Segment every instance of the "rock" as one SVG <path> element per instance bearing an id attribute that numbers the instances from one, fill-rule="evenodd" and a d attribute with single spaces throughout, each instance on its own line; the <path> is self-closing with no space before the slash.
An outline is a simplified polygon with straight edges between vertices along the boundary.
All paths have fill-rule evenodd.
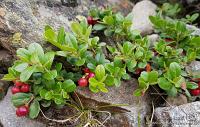
<path id="1" fill-rule="evenodd" d="M 1 66 L 0 70 L 0 74 L 8 73 L 7 72 L 7 68 L 11 66 L 14 60 L 13 56 L 10 54 L 8 50 L 3 49 L 1 50 L 0 51 L 0 68 Z"/>
<path id="2" fill-rule="evenodd" d="M 0 100 L 6 95 L 9 85 L 10 87 L 9 82 L 1 80 L 0 81 Z M 2 79 L 3 75 L 0 74 L 0 79 Z"/>
<path id="3" fill-rule="evenodd" d="M 31 1 L 23 0 L 3 0 L 0 4 L 0 45 L 15 54 L 15 49 L 19 47 L 24 47 L 33 42 L 37 42 L 43 44 L 43 33 L 44 27 L 47 23 L 57 29 L 63 25 L 67 31 L 69 29 L 70 21 L 75 20 L 77 15 L 82 15 L 86 16 L 90 8 L 96 5 L 98 7 L 103 7 L 109 5 L 117 6 L 117 9 L 124 10 L 123 12 L 129 12 L 132 8 L 132 3 L 127 0 L 124 3 L 124 0 L 118 0 L 117 4 L 115 0 L 104 0 L 98 1 L 86 0 L 82 0 L 78 2 L 78 6 L 74 7 L 75 8 L 63 6 L 60 0 L 42 0 L 44 1 L 38 0 Z"/>
<path id="4" fill-rule="evenodd" d="M 137 3 L 134 7 L 132 11 L 133 17 L 132 21 L 133 23 L 132 27 L 131 28 L 131 29 L 135 29 L 140 31 L 142 35 L 152 34 L 153 32 L 153 27 L 149 19 L 149 16 L 154 15 L 156 15 L 156 11 L 157 7 L 155 4 L 148 0 L 144 0 L 142 1 Z"/>
<path id="5" fill-rule="evenodd" d="M 9 88 L 8 92 L 4 99 L 1 101 L 0 102 L 0 107 L 1 111 L 0 116 L 0 122 L 3 126 L 4 127 L 45 127 L 45 125 L 41 123 L 34 120 L 29 119 L 24 117 L 17 117 L 15 113 L 15 109 L 12 105 L 11 100 L 12 93 L 11 95 L 11 89 Z"/>
<path id="6" fill-rule="evenodd" d="M 191 4 L 198 1 L 199 0 L 186 0 L 188 4 Z"/>
<path id="7" fill-rule="evenodd" d="M 200 61 L 195 61 L 191 62 L 187 67 L 186 65 L 186 69 L 187 73 L 190 73 L 188 74 L 194 77 L 200 75 Z"/>
<path id="8" fill-rule="evenodd" d="M 195 102 L 182 105 L 178 106 L 166 107 L 160 107 L 155 109 L 155 115 L 157 122 L 160 127 L 199 127 L 200 115 L 200 102 L 198 101 L 199 102 Z"/>
<path id="9" fill-rule="evenodd" d="M 195 26 L 191 25 L 187 25 L 187 27 L 188 29 L 193 31 L 192 34 L 193 35 L 195 35 L 200 36 L 200 29 Z"/>
<path id="10" fill-rule="evenodd" d="M 187 97 L 185 95 L 181 94 L 180 95 L 176 97 L 172 97 L 168 96 L 166 100 L 167 101 L 166 106 L 177 106 L 185 104 L 187 104 L 188 100 L 187 102 Z"/>
<path id="11" fill-rule="evenodd" d="M 106 110 L 114 114 L 111 119 L 109 124 L 113 127 L 119 127 L 119 125 L 127 125 L 124 127 L 134 127 L 139 125 L 138 121 L 140 120 L 137 118 L 140 118 L 141 125 L 144 126 L 145 124 L 145 120 L 144 122 L 145 117 L 149 112 L 150 114 L 151 108 L 149 103 L 151 100 L 151 98 L 148 98 L 148 94 L 147 94 L 143 97 L 135 97 L 133 96 L 133 92 L 137 87 L 137 83 L 136 79 L 132 79 L 132 80 L 126 82 L 122 82 L 121 86 L 119 87 L 109 87 L 109 92 L 105 94 L 106 93 L 93 93 L 87 88 L 78 88 L 76 92 L 85 108 L 93 109 Z M 124 104 L 128 104 L 127 106 L 123 106 Z M 74 94 L 74 96 L 77 101 L 77 98 Z M 103 106 L 102 107 L 102 108 L 99 107 Z M 119 106 L 114 106 L 117 105 Z M 116 122 L 111 122 L 114 121 Z"/>
<path id="12" fill-rule="evenodd" d="M 154 34 L 147 36 L 149 40 L 150 44 L 150 47 L 154 47 L 157 43 L 157 42 L 160 38 L 158 34 Z"/>

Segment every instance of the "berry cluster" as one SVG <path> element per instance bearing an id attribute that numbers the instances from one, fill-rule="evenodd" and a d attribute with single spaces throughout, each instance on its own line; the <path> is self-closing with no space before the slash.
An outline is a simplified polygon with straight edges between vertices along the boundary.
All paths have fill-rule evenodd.
<path id="1" fill-rule="evenodd" d="M 19 81 L 14 81 L 15 85 L 13 86 L 11 90 L 12 92 L 12 94 L 21 93 L 19 92 L 26 93 L 30 91 L 30 85 Z M 26 116 L 29 112 L 29 106 L 23 105 L 25 106 L 21 106 L 16 109 L 16 115 L 19 117 Z"/>
<path id="2" fill-rule="evenodd" d="M 14 87 L 13 85 L 11 92 L 12 90 L 12 94 L 15 94 L 21 92 L 26 93 L 30 91 L 30 87 L 29 84 L 24 83 L 19 81 L 14 81 L 15 85 Z"/>
<path id="3" fill-rule="evenodd" d="M 83 71 L 85 74 L 85 76 L 84 76 L 78 80 L 78 85 L 82 87 L 84 87 L 88 86 L 88 80 L 93 77 L 95 77 L 95 74 L 92 72 L 91 72 L 89 68 L 84 68 Z"/>

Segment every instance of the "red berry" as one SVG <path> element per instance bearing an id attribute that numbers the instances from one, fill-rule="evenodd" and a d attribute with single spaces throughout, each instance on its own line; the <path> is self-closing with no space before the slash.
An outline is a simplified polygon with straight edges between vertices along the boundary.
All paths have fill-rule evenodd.
<path id="1" fill-rule="evenodd" d="M 80 78 L 78 81 L 78 85 L 82 87 L 84 87 L 88 85 L 88 82 L 86 78 Z"/>
<path id="2" fill-rule="evenodd" d="M 97 20 L 90 16 L 88 16 L 87 19 L 88 24 L 91 25 L 95 25 L 97 22 Z"/>
<path id="3" fill-rule="evenodd" d="M 13 95 L 14 94 L 21 92 L 19 88 L 20 87 L 13 86 L 11 90 Z"/>
<path id="4" fill-rule="evenodd" d="M 193 96 L 197 96 L 200 95 L 200 90 L 198 89 L 194 89 L 196 90 L 191 90 L 190 92 Z"/>
<path id="5" fill-rule="evenodd" d="M 27 84 L 23 84 L 25 85 L 21 86 L 21 90 L 20 88 L 21 92 L 24 92 L 25 93 L 30 91 L 30 86 Z"/>
<path id="6" fill-rule="evenodd" d="M 19 87 L 23 85 L 25 83 L 18 81 L 16 81 L 14 82 L 17 87 Z"/>
<path id="7" fill-rule="evenodd" d="M 85 68 L 83 69 L 84 73 L 90 73 L 90 69 L 89 68 Z"/>
<path id="8" fill-rule="evenodd" d="M 95 74 L 91 72 L 90 72 L 88 76 L 88 79 L 96 76 L 95 75 Z"/>
<path id="9" fill-rule="evenodd" d="M 17 116 L 19 117 L 26 116 L 29 112 L 29 107 L 25 106 L 20 106 L 22 107 L 17 108 L 16 113 Z"/>

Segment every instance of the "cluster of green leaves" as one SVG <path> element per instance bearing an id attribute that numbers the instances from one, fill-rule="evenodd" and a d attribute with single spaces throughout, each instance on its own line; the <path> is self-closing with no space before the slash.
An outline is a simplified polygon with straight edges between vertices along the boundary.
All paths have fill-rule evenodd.
<path id="1" fill-rule="evenodd" d="M 161 89 L 165 90 L 168 95 L 171 96 L 176 96 L 178 92 L 179 93 L 183 93 L 183 92 L 188 96 L 190 96 L 188 89 L 194 89 L 198 87 L 197 83 L 191 82 L 189 81 L 188 76 L 184 70 L 184 66 L 188 63 L 194 60 L 199 59 L 199 46 L 200 38 L 191 34 L 193 32 L 186 28 L 186 24 L 183 22 L 175 20 L 169 19 L 165 19 L 159 16 L 150 16 L 150 19 L 154 26 L 158 31 L 160 34 L 161 38 L 153 48 L 155 53 L 157 53 L 157 55 L 152 58 L 152 65 L 154 69 L 154 71 L 157 71 L 158 75 L 156 83 L 158 84 Z M 140 81 L 140 77 L 144 77 L 144 71 L 140 76 L 139 81 L 139 88 L 135 91 L 135 95 L 139 96 L 140 95 L 145 92 L 148 88 L 149 84 Z M 148 76 L 146 76 L 146 79 L 148 79 Z"/>
<path id="2" fill-rule="evenodd" d="M 182 21 L 188 24 L 192 24 L 195 20 L 196 21 L 199 16 L 199 14 L 197 13 L 195 13 L 191 15 L 186 15 L 186 17 L 185 18 L 181 18 L 181 22 Z"/>
<path id="3" fill-rule="evenodd" d="M 179 4 L 177 3 L 175 4 L 165 3 L 159 8 L 158 9 L 158 14 L 161 15 L 168 16 L 172 18 L 176 18 L 180 12 L 181 10 L 181 8 Z"/>
<path id="4" fill-rule="evenodd" d="M 152 58 L 153 54 L 153 53 L 149 48 L 149 43 L 147 39 L 148 38 L 139 38 L 141 39 L 136 39 L 135 42 L 131 43 L 132 42 L 127 41 L 122 44 L 119 44 L 118 42 L 117 48 L 109 46 L 107 46 L 108 50 L 111 52 L 115 59 L 119 59 L 125 62 L 125 66 L 126 66 L 129 72 L 133 72 L 138 68 L 145 68 L 147 64 L 148 61 Z"/>
<path id="5" fill-rule="evenodd" d="M 92 55 L 100 50 L 101 46 L 103 46 L 106 44 L 104 43 L 98 43 L 99 41 L 99 37 L 96 37 L 90 38 L 91 30 L 92 32 L 92 28 L 90 25 L 89 27 L 87 23 L 85 20 L 81 20 L 83 21 L 79 23 L 77 22 L 73 22 L 71 25 L 71 29 L 73 33 L 65 32 L 64 28 L 60 28 L 58 32 L 58 33 L 49 26 L 46 26 L 44 36 L 47 42 L 48 41 L 49 42 L 60 49 L 62 51 L 57 51 L 56 54 L 60 56 L 66 57 L 68 62 L 69 62 L 73 65 L 77 66 L 81 66 L 85 64 L 87 59 L 89 59 L 86 57 L 93 57 Z"/>
<path id="6" fill-rule="evenodd" d="M 91 91 L 96 93 L 100 91 L 103 92 L 108 92 L 106 86 L 120 86 L 122 77 L 124 79 L 128 79 L 129 75 L 126 73 L 126 69 L 124 64 L 122 64 L 122 61 L 116 60 L 112 62 L 111 62 L 107 59 L 106 59 L 101 47 L 105 45 L 105 43 L 99 43 L 99 38 L 97 37 L 90 38 L 91 30 L 91 26 L 88 26 L 84 19 L 80 23 L 76 22 L 71 23 L 72 33 L 63 32 L 62 27 L 57 34 L 51 27 L 47 26 L 44 33 L 46 40 L 52 44 L 60 49 L 60 51 L 56 51 L 57 55 L 65 57 L 69 63 L 77 67 L 83 66 L 87 66 L 92 72 L 95 72 L 95 77 L 90 79 L 89 82 L 89 87 Z M 59 34 L 62 33 L 62 36 Z M 58 41 L 61 40 L 63 41 Z"/>
<path id="7" fill-rule="evenodd" d="M 95 77 L 89 78 L 89 88 L 93 93 L 101 92 L 108 93 L 108 87 L 113 86 L 119 87 L 122 80 L 128 80 L 131 78 L 129 74 L 134 73 L 137 68 L 144 69 L 148 63 L 151 64 L 153 70 L 149 72 L 143 71 L 138 79 L 139 85 L 138 89 L 134 93 L 135 96 L 142 96 L 150 86 L 158 84 L 160 88 L 166 91 L 168 95 L 175 96 L 179 92 L 184 92 L 190 97 L 189 93 L 187 89 L 195 89 L 198 84 L 189 81 L 183 73 L 184 71 L 184 65 L 193 60 L 200 58 L 200 37 L 193 36 L 190 31 L 186 28 L 186 24 L 180 21 L 169 19 L 164 19 L 159 16 L 150 16 L 150 20 L 161 35 L 161 38 L 155 46 L 151 49 L 149 46 L 149 41 L 147 37 L 141 37 L 140 33 L 130 30 L 131 22 L 130 14 L 126 18 L 119 13 L 114 13 L 109 9 L 102 11 L 97 9 L 90 12 L 91 16 L 99 20 L 98 24 L 90 27 L 84 18 L 79 22 L 72 22 L 71 27 L 71 32 L 66 32 L 62 26 L 57 32 L 49 26 L 45 27 L 44 37 L 46 41 L 57 47 L 56 50 L 45 53 L 40 45 L 36 43 L 30 44 L 27 49 L 21 48 L 17 50 L 17 55 L 19 59 L 15 62 L 13 66 L 8 69 L 8 74 L 2 79 L 11 81 L 18 80 L 25 82 L 31 85 L 31 93 L 18 93 L 13 96 L 12 101 L 15 106 L 25 105 L 31 103 L 30 115 L 31 119 L 37 117 L 40 109 L 40 104 L 44 107 L 48 107 L 53 103 L 60 105 L 66 104 L 66 100 L 70 99 L 70 93 L 75 91 L 76 87 L 75 82 L 82 77 L 81 70 L 82 67 L 88 67 L 91 71 L 95 73 Z M 99 37 L 95 36 L 91 36 L 92 30 L 97 31 L 104 30 L 104 34 L 109 37 L 111 36 L 123 38 L 114 45 L 110 46 L 105 43 L 100 42 Z M 69 64 L 73 72 L 67 72 L 64 68 L 61 63 L 56 62 L 54 57 L 61 56 L 67 60 L 62 64 Z M 105 56 L 103 51 L 103 46 L 106 46 L 109 51 Z M 168 15 L 173 15 L 174 11 L 178 11 L 176 6 L 173 12 L 168 12 Z M 164 38 L 171 38 L 172 42 L 167 42 Z M 157 56 L 153 55 L 153 51 L 159 54 Z"/>
<path id="8" fill-rule="evenodd" d="M 172 39 L 178 44 L 185 39 L 191 34 L 191 31 L 186 28 L 186 24 L 183 22 L 170 19 L 165 19 L 159 16 L 150 16 L 149 18 L 151 22 L 152 22 L 154 26 L 158 31 L 162 33 L 162 35 L 160 36 L 167 37 L 168 37 Z"/>
<path id="9" fill-rule="evenodd" d="M 107 36 L 113 36 L 113 35 L 117 37 L 124 37 L 129 36 L 130 32 L 130 29 L 132 22 L 131 23 L 132 18 L 131 14 L 130 14 L 125 17 L 120 13 L 113 13 L 111 9 L 107 9 L 103 11 L 98 9 L 93 9 L 90 11 L 90 15 L 95 18 L 99 19 L 99 20 L 98 24 L 94 25 L 93 29 L 97 31 L 99 31 L 104 30 L 104 34 Z"/>
<path id="10" fill-rule="evenodd" d="M 164 74 L 160 76 L 158 80 L 158 84 L 161 89 L 165 90 L 168 95 L 171 96 L 176 96 L 179 90 L 180 93 L 183 89 L 185 93 L 189 96 L 190 96 L 189 92 L 188 92 L 187 88 L 190 89 L 194 89 L 198 88 L 198 84 L 191 82 L 187 82 L 186 80 L 181 74 L 182 71 L 180 65 L 178 63 L 174 62 L 172 62 L 167 70 Z"/>
<path id="11" fill-rule="evenodd" d="M 161 17 L 157 16 L 150 16 L 150 19 L 151 21 L 154 25 L 156 29 L 160 32 L 161 32 L 161 36 L 165 38 L 170 38 L 173 40 L 170 45 L 176 48 L 179 53 L 180 53 L 181 49 L 186 52 L 186 56 L 185 60 L 186 62 L 190 62 L 198 58 L 199 60 L 199 37 L 194 36 L 190 33 L 192 33 L 192 31 L 188 30 L 185 23 L 183 22 L 169 19 L 165 19 Z M 162 44 L 161 42 L 160 44 Z M 159 46 L 158 44 L 157 46 Z"/>
<path id="12" fill-rule="evenodd" d="M 46 107 L 51 105 L 52 101 L 58 105 L 62 105 L 66 103 L 66 99 L 69 99 L 69 93 L 74 91 L 76 88 L 76 84 L 73 82 L 77 80 L 77 79 L 73 81 L 73 80 L 72 76 L 68 77 L 70 73 L 68 73 L 64 70 L 62 70 L 62 64 L 60 63 L 55 63 L 55 66 L 52 67 L 53 61 L 54 63 L 54 58 L 56 53 L 52 51 L 50 52 L 44 53 L 43 49 L 40 45 L 36 43 L 33 43 L 29 45 L 28 49 L 23 48 L 19 48 L 17 51 L 18 60 L 16 60 L 13 66 L 9 68 L 9 73 L 4 76 L 3 80 L 12 81 L 16 80 L 20 80 L 21 82 L 25 82 L 31 85 L 31 93 L 20 93 L 13 95 L 12 103 L 16 106 L 26 105 L 30 101 L 32 102 L 30 106 L 30 114 L 34 114 L 33 112 L 37 113 L 36 114 L 32 116 L 32 115 L 29 117 L 33 118 L 37 117 L 38 113 L 38 111 L 40 108 L 38 103 L 41 102 L 42 105 Z M 33 107 L 33 111 L 31 110 Z M 34 110 L 37 109 L 37 111 Z"/>
<path id="13" fill-rule="evenodd" d="M 138 79 L 139 85 L 139 87 L 134 91 L 134 95 L 137 96 L 142 96 L 149 87 L 151 85 L 156 85 L 158 80 L 158 73 L 157 71 L 153 71 L 149 72 L 143 71 Z"/>

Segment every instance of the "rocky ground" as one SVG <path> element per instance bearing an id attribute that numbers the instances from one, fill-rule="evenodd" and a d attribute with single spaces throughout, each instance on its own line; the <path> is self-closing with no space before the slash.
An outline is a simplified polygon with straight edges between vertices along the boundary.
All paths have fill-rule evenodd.
<path id="1" fill-rule="evenodd" d="M 68 7 L 62 4 L 60 0 L 36 0 L 32 1 L 22 0 L 0 0 L 0 68 L 0 73 L 1 75 L 5 74 L 7 69 L 12 63 L 13 59 L 15 59 L 15 50 L 19 47 L 24 47 L 29 44 L 35 42 L 45 45 L 42 36 L 44 27 L 47 23 L 56 28 L 64 26 L 66 30 L 69 28 L 70 21 L 74 19 L 79 15 L 87 15 L 88 10 L 94 5 L 101 7 L 109 5 L 113 5 L 116 11 L 120 11 L 125 14 L 132 12 L 134 15 L 132 29 L 137 29 L 144 35 L 148 35 L 148 36 L 153 46 L 158 38 L 158 35 L 154 33 L 154 30 L 148 18 L 151 15 L 156 15 L 156 5 L 150 1 L 146 0 L 139 2 L 135 5 L 131 2 L 127 0 L 90 0 L 78 1 L 76 7 Z M 106 125 L 109 127 L 135 127 L 139 125 L 142 127 L 149 126 L 184 127 L 189 127 L 194 124 L 194 127 L 198 127 L 198 123 L 200 114 L 200 102 L 188 103 L 186 97 L 181 95 L 177 98 L 168 98 L 166 99 L 168 103 L 162 105 L 154 109 L 153 105 L 155 105 L 160 102 L 166 102 L 159 96 L 155 97 L 148 92 L 145 96 L 141 98 L 135 97 L 132 95 L 137 86 L 137 80 L 132 80 L 128 82 L 123 82 L 120 88 L 112 88 L 108 94 L 93 94 L 86 89 L 79 89 L 76 91 L 82 102 L 85 108 L 95 108 L 100 106 L 120 104 L 129 104 L 126 106 L 120 106 L 101 109 L 102 110 L 107 110 L 113 114 L 111 118 Z M 9 91 L 7 92 L 10 83 L 8 82 L 0 81 L 0 99 L 3 98 L 0 102 L 0 126 L 7 127 L 43 127 L 47 126 L 51 127 L 68 126 L 65 124 L 58 124 L 46 120 L 41 116 L 36 120 L 32 120 L 25 118 L 17 118 L 13 107 L 10 101 L 11 95 Z M 45 110 L 45 114 L 51 117 L 61 119 L 67 115 L 68 109 L 62 109 L 62 111 L 53 109 Z M 187 71 L 190 72 L 200 71 L 200 62 L 194 61 L 187 67 Z M 195 30 L 193 34 L 200 35 L 200 30 L 193 26 L 188 25 L 188 29 L 192 29 Z M 151 119 L 156 123 L 152 125 L 147 123 L 152 123 Z M 76 96 L 73 97 L 77 100 Z M 61 118 L 57 115 L 61 115 Z M 183 123 L 180 125 L 177 123 Z"/>

